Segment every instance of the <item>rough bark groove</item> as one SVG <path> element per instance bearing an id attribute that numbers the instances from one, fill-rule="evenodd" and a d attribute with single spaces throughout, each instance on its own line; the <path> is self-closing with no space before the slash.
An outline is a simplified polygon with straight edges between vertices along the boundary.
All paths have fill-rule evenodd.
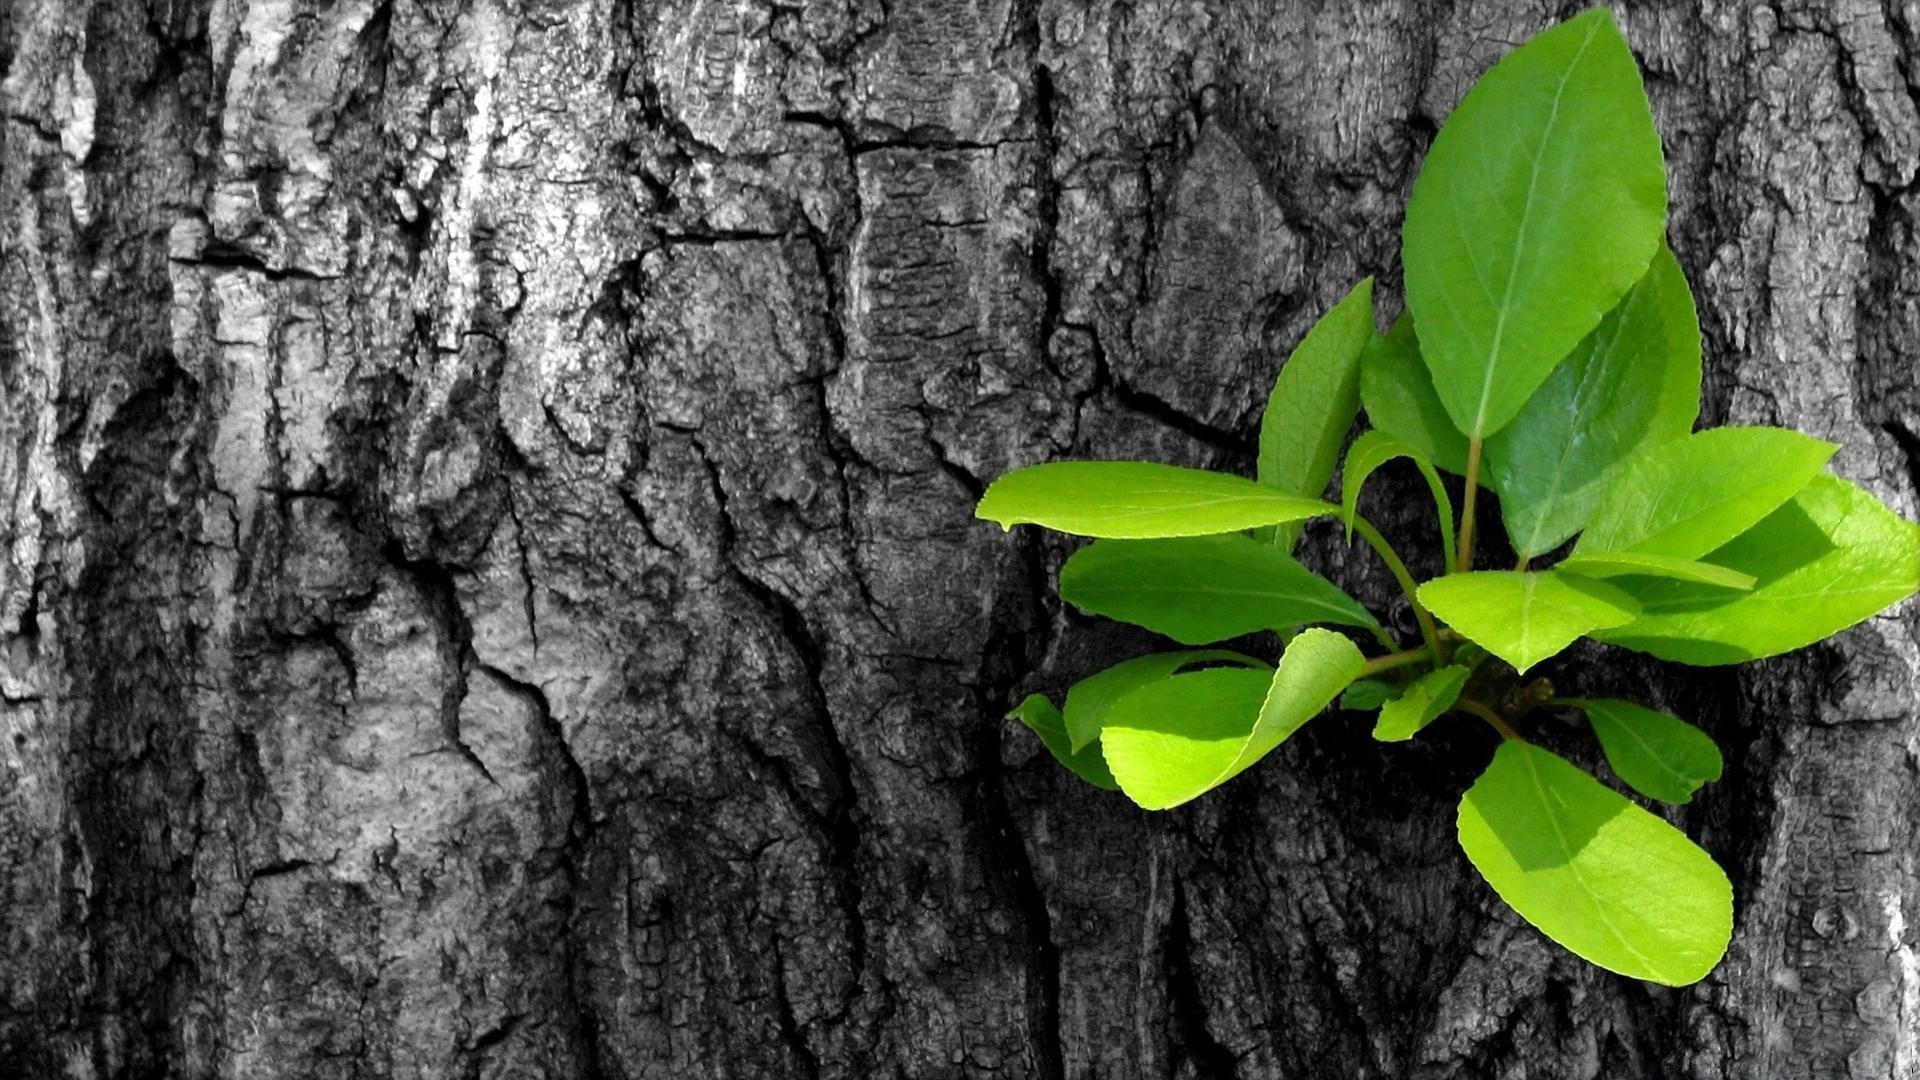
<path id="1" fill-rule="evenodd" d="M 1338 720 L 1317 724 L 1264 767 L 1190 809 L 1151 817 L 1074 783 L 1000 714 L 1027 689 L 1056 689 L 1146 642 L 1059 607 L 1050 584 L 1067 545 L 970 521 L 983 480 L 1052 456 L 1129 456 L 1248 469 L 1257 408 L 1287 346 L 1362 274 L 1396 307 L 1398 215 L 1435 125 L 1488 62 L 1565 10 L 1545 2 L 852 0 L 727 4 L 621 0 L 13 0 L 0 4 L 0 717 L 0 1074 L 27 1077 L 1041 1077 L 1920 1076 L 1919 622 L 1912 605 L 1802 655 L 1731 671 L 1683 672 L 1591 649 L 1558 671 L 1579 688 L 1636 688 L 1703 721 L 1730 750 L 1728 778 L 1679 816 L 1732 870 L 1740 927 L 1728 962 L 1694 989 L 1650 990 L 1575 963 L 1501 909 L 1452 847 L 1453 803 L 1489 747 L 1464 727 L 1385 753 Z M 1699 294 L 1709 355 L 1708 422 L 1782 422 L 1846 444 L 1836 466 L 1912 517 L 1920 484 L 1919 10 L 1904 2 L 1617 4 L 1645 68 L 1672 167 L 1673 242 Z M 1386 603 L 1391 582 L 1329 532 L 1309 532 L 1314 555 L 1357 590 Z M 1385 512 L 1391 533 L 1430 548 L 1420 517 Z"/>

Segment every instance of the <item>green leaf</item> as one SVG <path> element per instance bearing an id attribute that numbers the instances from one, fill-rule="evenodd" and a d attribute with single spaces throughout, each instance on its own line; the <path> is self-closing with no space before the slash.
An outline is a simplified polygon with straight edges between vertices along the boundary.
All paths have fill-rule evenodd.
<path id="1" fill-rule="evenodd" d="M 1591 578 L 1609 578 L 1625 576 L 1643 576 L 1683 581 L 1735 590 L 1751 590 L 1756 580 L 1750 575 L 1709 563 L 1634 552 L 1616 552 L 1586 555 L 1571 555 L 1556 565 L 1555 570 Z"/>
<path id="2" fill-rule="evenodd" d="M 1625 551 L 1694 560 L 1741 534 L 1794 496 L 1818 473 L 1838 447 L 1791 430 L 1761 427 L 1725 427 L 1698 433 L 1662 444 L 1631 461 L 1606 491 L 1574 549 L 1580 555 Z"/>
<path id="3" fill-rule="evenodd" d="M 1646 275 L 1552 373 L 1509 424 L 1487 440 L 1485 449 L 1492 488 L 1498 493 L 1503 521 L 1517 553 L 1529 557 L 1553 550 L 1584 526 L 1614 475 L 1638 451 L 1687 435 L 1700 410 L 1701 348 L 1697 314 L 1685 276 L 1669 250 L 1662 245 Z"/>
<path id="4" fill-rule="evenodd" d="M 1271 668 L 1266 664 L 1237 652 L 1225 650 L 1200 650 L 1150 654 L 1117 664 L 1077 682 L 1067 692 L 1064 709 L 1064 722 L 1071 749 L 1077 753 L 1099 738 L 1105 719 L 1115 702 L 1137 688 L 1170 676 L 1183 669 L 1207 664 L 1230 663 L 1258 669 L 1264 678 L 1270 676 Z"/>
<path id="5" fill-rule="evenodd" d="M 1361 395 L 1371 426 L 1419 451 L 1429 462 L 1456 474 L 1464 474 L 1469 450 L 1468 440 L 1454 425 L 1439 398 L 1421 354 L 1410 315 L 1403 313 L 1384 336 L 1375 336 L 1364 351 L 1361 364 Z"/>
<path id="6" fill-rule="evenodd" d="M 1233 475 L 1154 463 L 1115 461 L 1068 461 L 1031 466 L 1006 474 L 991 484 L 976 509 L 976 516 L 1010 528 L 1017 524 L 1037 524 L 1057 531 L 1095 537 L 1131 539 L 1210 535 L 1309 519 L 1335 512 L 1335 508 L 1317 500 L 1296 496 Z"/>
<path id="7" fill-rule="evenodd" d="M 1688 985 L 1704 977 L 1724 955 L 1732 930 L 1732 887 L 1716 862 L 1678 830 L 1554 754 L 1519 740 L 1503 742 L 1489 767 L 1461 799 L 1457 820 L 1458 840 L 1474 866 L 1508 905 L 1550 938 L 1591 963 L 1626 976 L 1672 986 Z"/>
<path id="8" fill-rule="evenodd" d="M 1333 701 L 1365 668 L 1365 658 L 1349 640 L 1334 631 L 1308 628 L 1290 642 L 1270 681 L 1253 671 L 1223 668 L 1177 675 L 1131 692 L 1114 705 L 1101 735 L 1106 759 L 1123 791 L 1145 809 L 1165 809 L 1184 803 L 1231 779 L 1266 755 Z"/>
<path id="9" fill-rule="evenodd" d="M 1107 790 L 1119 789 L 1097 745 L 1076 752 L 1070 744 L 1062 714 L 1045 695 L 1034 694 L 1028 696 L 1008 715 L 1008 719 L 1017 719 L 1041 739 L 1042 743 L 1061 763 L 1091 784 Z"/>
<path id="10" fill-rule="evenodd" d="M 1342 472 L 1342 513 L 1350 543 L 1359 497 L 1366 481 L 1381 465 L 1400 457 L 1410 459 L 1425 479 L 1435 503 L 1439 524 L 1439 533 L 1446 566 L 1454 565 L 1453 507 L 1443 482 L 1433 465 L 1421 452 L 1404 442 L 1377 430 L 1370 430 L 1357 437 L 1349 450 Z"/>
<path id="11" fill-rule="evenodd" d="M 1480 571 L 1450 575 L 1427 582 L 1418 588 L 1418 599 L 1436 616 L 1522 673 L 1565 648 L 1580 636 L 1602 628 L 1621 626 L 1632 621 L 1640 609 L 1631 596 L 1608 584 L 1550 571 Z"/>
<path id="12" fill-rule="evenodd" d="M 1630 624 L 1595 634 L 1596 638 L 1674 661 L 1699 665 L 1730 664 L 1779 654 L 1819 641 L 1876 614 L 1920 590 L 1920 528 L 1896 516 L 1872 495 L 1843 480 L 1824 474 L 1815 477 L 1799 494 L 1752 529 L 1706 557 L 1708 562 L 1758 579 L 1750 592 L 1733 594 L 1676 581 L 1624 580 L 1620 583 L 1639 600 L 1644 613 Z"/>
<path id="13" fill-rule="evenodd" d="M 1351 711 L 1369 711 L 1379 708 L 1400 693 L 1399 688 L 1378 680 L 1364 679 L 1352 683 L 1339 697 L 1339 708 Z"/>
<path id="14" fill-rule="evenodd" d="M 1437 391 L 1458 428 L 1470 435 L 1489 436 L 1506 425 L 1562 358 L 1590 333 L 1648 267 L 1663 234 L 1667 205 L 1661 148 L 1634 58 L 1609 13 L 1596 8 L 1539 34 L 1501 60 L 1479 80 L 1438 132 L 1413 189 L 1402 231 L 1405 290 Z"/>
<path id="15" fill-rule="evenodd" d="M 1408 740 L 1452 707 L 1457 700 L 1471 672 L 1465 666 L 1449 665 L 1426 673 L 1409 685 L 1398 698 L 1384 704 L 1372 735 L 1378 741 L 1394 742 Z"/>
<path id="16" fill-rule="evenodd" d="M 1205 644 L 1259 631 L 1316 623 L 1342 624 L 1384 634 L 1376 618 L 1360 603 L 1274 546 L 1263 544 L 1241 533 L 1215 536 L 1140 541 L 1100 540 L 1076 552 L 1061 569 L 1059 595 L 1083 610 L 1142 626 L 1186 644 Z"/>
<path id="17" fill-rule="evenodd" d="M 1702 784 L 1720 779 L 1723 768 L 1721 753 L 1711 737 L 1697 727 L 1674 716 L 1625 701 L 1609 699 L 1565 699 L 1558 702 L 1585 711 L 1614 773 L 1629 786 L 1649 798 L 1676 805 L 1687 803 Z"/>
<path id="18" fill-rule="evenodd" d="M 1365 278 L 1319 320 L 1291 354 L 1274 383 L 1260 428 L 1257 474 L 1259 481 L 1291 494 L 1317 498 L 1324 493 L 1334 471 L 1340 449 L 1358 413 L 1360 353 L 1374 333 L 1372 298 L 1373 278 Z M 1301 531 L 1297 523 L 1277 527 L 1275 545 L 1291 551 Z"/>

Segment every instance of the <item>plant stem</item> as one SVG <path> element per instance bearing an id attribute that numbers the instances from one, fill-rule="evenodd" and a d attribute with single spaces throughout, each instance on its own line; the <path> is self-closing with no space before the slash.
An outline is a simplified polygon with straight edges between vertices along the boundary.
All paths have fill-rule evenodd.
<path id="1" fill-rule="evenodd" d="M 1417 587 L 1405 565 L 1381 533 L 1366 519 L 1356 514 L 1354 518 L 1354 527 L 1377 553 L 1393 575 L 1409 601 L 1419 625 L 1426 648 L 1437 664 L 1443 656 L 1439 643 L 1436 627 L 1430 614 L 1417 598 Z"/>
<path id="2" fill-rule="evenodd" d="M 1523 741 L 1514 729 L 1493 709 L 1473 699 L 1462 697 L 1456 701 L 1456 707 L 1479 717 L 1488 722 L 1506 740 Z"/>
<path id="3" fill-rule="evenodd" d="M 1456 572 L 1465 572 L 1470 569 L 1473 559 L 1474 526 L 1483 444 L 1482 438 L 1476 435 L 1470 441 L 1465 478 L 1464 499 L 1458 531 Z"/>
<path id="4" fill-rule="evenodd" d="M 1369 676 L 1384 671 L 1431 659 L 1431 652 L 1425 648 L 1420 648 L 1395 652 L 1368 660 L 1362 671 L 1362 676 Z"/>
<path id="5" fill-rule="evenodd" d="M 1530 555 L 1521 555 L 1518 560 L 1515 569 L 1520 572 L 1525 572 L 1529 566 L 1531 557 Z"/>

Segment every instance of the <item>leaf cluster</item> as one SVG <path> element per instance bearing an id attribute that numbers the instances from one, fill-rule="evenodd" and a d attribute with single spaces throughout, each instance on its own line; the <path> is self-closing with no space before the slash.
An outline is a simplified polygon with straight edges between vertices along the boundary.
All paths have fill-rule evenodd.
<path id="1" fill-rule="evenodd" d="M 1235 778 L 1332 705 L 1376 713 L 1375 738 L 1403 742 L 1448 713 L 1480 718 L 1501 734 L 1498 751 L 1458 805 L 1458 844 L 1499 896 L 1552 939 L 1594 964 L 1639 979 L 1680 986 L 1704 978 L 1725 952 L 1732 929 L 1731 886 L 1714 859 L 1664 819 L 1521 733 L 1530 712 L 1545 708 L 1584 715 L 1616 780 L 1648 800 L 1679 805 L 1723 769 L 1714 740 L 1682 718 L 1621 699 L 1560 697 L 1531 671 L 1583 637 L 1691 665 L 1754 661 L 1821 641 L 1920 590 L 1920 529 L 1826 468 L 1837 447 L 1790 430 L 1752 426 L 1699 431 L 1701 337 L 1687 277 L 1664 241 L 1667 206 L 1660 143 L 1633 55 L 1610 14 L 1597 8 L 1542 32 L 1487 71 L 1438 132 L 1411 194 L 1402 235 L 1406 314 L 1378 333 L 1369 278 L 1325 314 L 1283 365 L 1261 423 L 1257 479 L 1136 461 L 1038 464 L 1000 477 L 979 501 L 979 517 L 1096 538 L 1065 562 L 1060 595 L 1083 610 L 1145 627 L 1192 648 L 1274 630 L 1284 644 L 1276 663 L 1222 648 L 1166 651 L 1126 661 L 1073 685 L 1061 708 L 1035 694 L 1013 712 L 1076 774 L 1154 811 L 1181 805 Z M 1337 516 L 1376 552 L 1403 589 L 1421 637 L 1404 643 L 1366 606 L 1292 557 L 1303 522 Z M 1402 458 L 1420 472 L 1432 497 L 1445 573 L 1422 583 L 1359 509 L 1364 486 L 1377 469 Z M 1474 528 L 1482 489 L 1498 499 L 1499 519 L 1519 560 L 1513 569 L 1475 569 Z M 1338 505 L 1323 500 L 1346 447 Z M 1371 426 L 1347 442 L 1362 407 Z M 1443 473 L 1460 477 L 1458 509 Z"/>

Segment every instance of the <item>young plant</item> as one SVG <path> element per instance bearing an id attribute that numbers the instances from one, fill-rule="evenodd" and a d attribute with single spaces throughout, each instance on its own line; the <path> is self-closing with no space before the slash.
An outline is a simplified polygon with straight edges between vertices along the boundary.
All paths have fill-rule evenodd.
<path id="1" fill-rule="evenodd" d="M 1260 433 L 1257 479 L 1142 462 L 1061 462 L 1020 469 L 997 480 L 978 504 L 979 517 L 1097 538 L 1063 565 L 1059 592 L 1072 604 L 1198 647 L 1272 629 L 1285 643 L 1277 664 L 1224 649 L 1159 652 L 1122 663 L 1072 686 L 1061 708 L 1034 694 L 1013 712 L 1078 775 L 1157 811 L 1195 799 L 1249 768 L 1331 704 L 1377 712 L 1376 739 L 1403 741 L 1448 712 L 1481 718 L 1502 737 L 1492 760 L 1458 805 L 1457 839 L 1474 867 L 1516 912 L 1576 955 L 1618 974 L 1675 986 L 1701 980 L 1724 955 L 1732 930 L 1731 887 L 1720 867 L 1676 828 L 1523 734 L 1527 713 L 1542 707 L 1584 713 L 1616 780 L 1649 799 L 1679 805 L 1723 768 L 1712 738 L 1680 718 L 1619 699 L 1559 697 L 1533 670 L 1582 636 L 1686 664 L 1720 666 L 1808 646 L 1920 590 L 1920 531 L 1862 489 L 1823 470 L 1835 446 L 1789 430 L 1753 427 L 1692 432 L 1699 408 L 1702 347 L 1686 276 L 1665 245 L 1666 194 L 1660 143 L 1632 54 L 1611 16 L 1597 8 L 1539 34 L 1488 71 L 1449 118 L 1431 146 L 1406 211 L 1402 254 L 1407 311 L 1384 336 L 1375 331 L 1370 280 L 1361 282 L 1300 342 L 1274 385 Z M 1358 601 L 1290 556 L 1303 521 L 1337 515 L 1377 553 L 1406 595 L 1421 637 L 1404 643 Z M 1445 575 L 1417 584 L 1392 546 L 1357 509 L 1362 486 L 1378 466 L 1405 457 L 1423 474 L 1438 512 Z M 1474 526 L 1482 486 L 1496 495 L 1517 568 L 1476 570 Z M 1339 507 L 1321 500 L 1362 403 L 1372 425 L 1347 448 Z M 1440 469 L 1464 478 L 1458 517 Z M 1374 657 L 1330 626 L 1360 633 L 1384 650 Z"/>

